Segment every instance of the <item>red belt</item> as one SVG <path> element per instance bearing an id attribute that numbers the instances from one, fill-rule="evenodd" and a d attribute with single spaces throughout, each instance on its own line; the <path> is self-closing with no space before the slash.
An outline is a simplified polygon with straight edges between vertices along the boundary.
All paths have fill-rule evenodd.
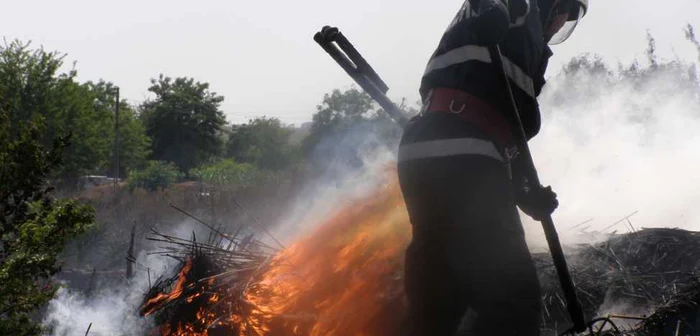
<path id="1" fill-rule="evenodd" d="M 430 91 L 425 109 L 428 112 L 440 112 L 453 114 L 461 117 L 468 122 L 476 126 L 482 130 L 488 135 L 504 150 L 513 147 L 514 142 L 509 123 L 505 117 L 497 110 L 482 100 L 471 94 L 461 90 L 445 88 L 435 88 Z"/>

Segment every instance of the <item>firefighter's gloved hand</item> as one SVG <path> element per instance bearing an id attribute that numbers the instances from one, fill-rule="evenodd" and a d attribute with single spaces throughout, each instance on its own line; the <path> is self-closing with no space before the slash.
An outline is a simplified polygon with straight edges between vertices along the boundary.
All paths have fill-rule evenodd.
<path id="1" fill-rule="evenodd" d="M 556 194 L 550 186 L 545 187 L 541 186 L 536 187 L 529 187 L 521 188 L 517 195 L 517 199 L 518 205 L 523 212 L 535 220 L 540 221 L 551 215 L 558 206 L 559 205 Z"/>

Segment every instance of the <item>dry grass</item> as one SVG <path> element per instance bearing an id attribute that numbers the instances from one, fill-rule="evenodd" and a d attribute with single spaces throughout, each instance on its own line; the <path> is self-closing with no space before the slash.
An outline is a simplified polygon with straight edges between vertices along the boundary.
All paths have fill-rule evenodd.
<path id="1" fill-rule="evenodd" d="M 111 185 L 104 185 L 69 195 L 95 206 L 99 226 L 68 245 L 63 256 L 66 262 L 64 269 L 111 271 L 125 269 L 125 258 L 132 226 L 136 225 L 135 253 L 153 247 L 144 238 L 152 228 L 168 233 L 173 231 L 183 223 L 194 221 L 171 207 L 170 203 L 183 209 L 214 226 L 233 227 L 241 223 L 254 229 L 261 223 L 266 226 L 276 221 L 301 184 L 301 172 L 291 172 L 270 177 L 252 186 L 242 187 L 231 185 L 212 186 L 193 181 L 176 184 L 169 188 L 153 192 L 139 189 L 130 192 L 123 182 L 118 189 Z M 244 206 L 248 212 L 254 216 L 255 220 L 238 206 L 236 202 Z"/>

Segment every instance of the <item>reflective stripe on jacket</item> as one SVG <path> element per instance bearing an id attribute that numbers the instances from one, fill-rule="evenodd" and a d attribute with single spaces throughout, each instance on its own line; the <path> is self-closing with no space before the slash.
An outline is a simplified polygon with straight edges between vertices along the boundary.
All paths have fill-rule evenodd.
<path id="1" fill-rule="evenodd" d="M 442 37 L 437 48 L 429 60 L 422 78 L 420 92 L 423 99 L 431 88 L 440 87 L 460 89 L 472 93 L 503 112 L 508 117 L 511 109 L 501 70 L 495 67 L 488 46 L 498 43 L 503 54 L 503 62 L 519 111 L 528 138 L 535 136 L 540 129 L 540 114 L 537 99 L 545 82 L 544 77 L 548 58 L 553 54 L 542 38 L 542 26 L 536 0 L 509 0 L 512 6 L 515 1 L 526 2 L 529 6 L 523 17 L 511 18 L 505 5 L 499 0 L 466 0 Z"/>

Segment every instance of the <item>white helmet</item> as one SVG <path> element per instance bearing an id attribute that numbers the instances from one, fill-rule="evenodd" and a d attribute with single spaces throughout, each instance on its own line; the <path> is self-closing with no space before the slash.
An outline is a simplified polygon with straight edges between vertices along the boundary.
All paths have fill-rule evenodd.
<path id="1" fill-rule="evenodd" d="M 553 45 L 560 44 L 569 38 L 579 21 L 586 13 L 588 9 L 588 0 L 555 0 L 552 6 L 546 21 L 543 25 L 544 29 L 545 38 L 548 44 Z"/>

